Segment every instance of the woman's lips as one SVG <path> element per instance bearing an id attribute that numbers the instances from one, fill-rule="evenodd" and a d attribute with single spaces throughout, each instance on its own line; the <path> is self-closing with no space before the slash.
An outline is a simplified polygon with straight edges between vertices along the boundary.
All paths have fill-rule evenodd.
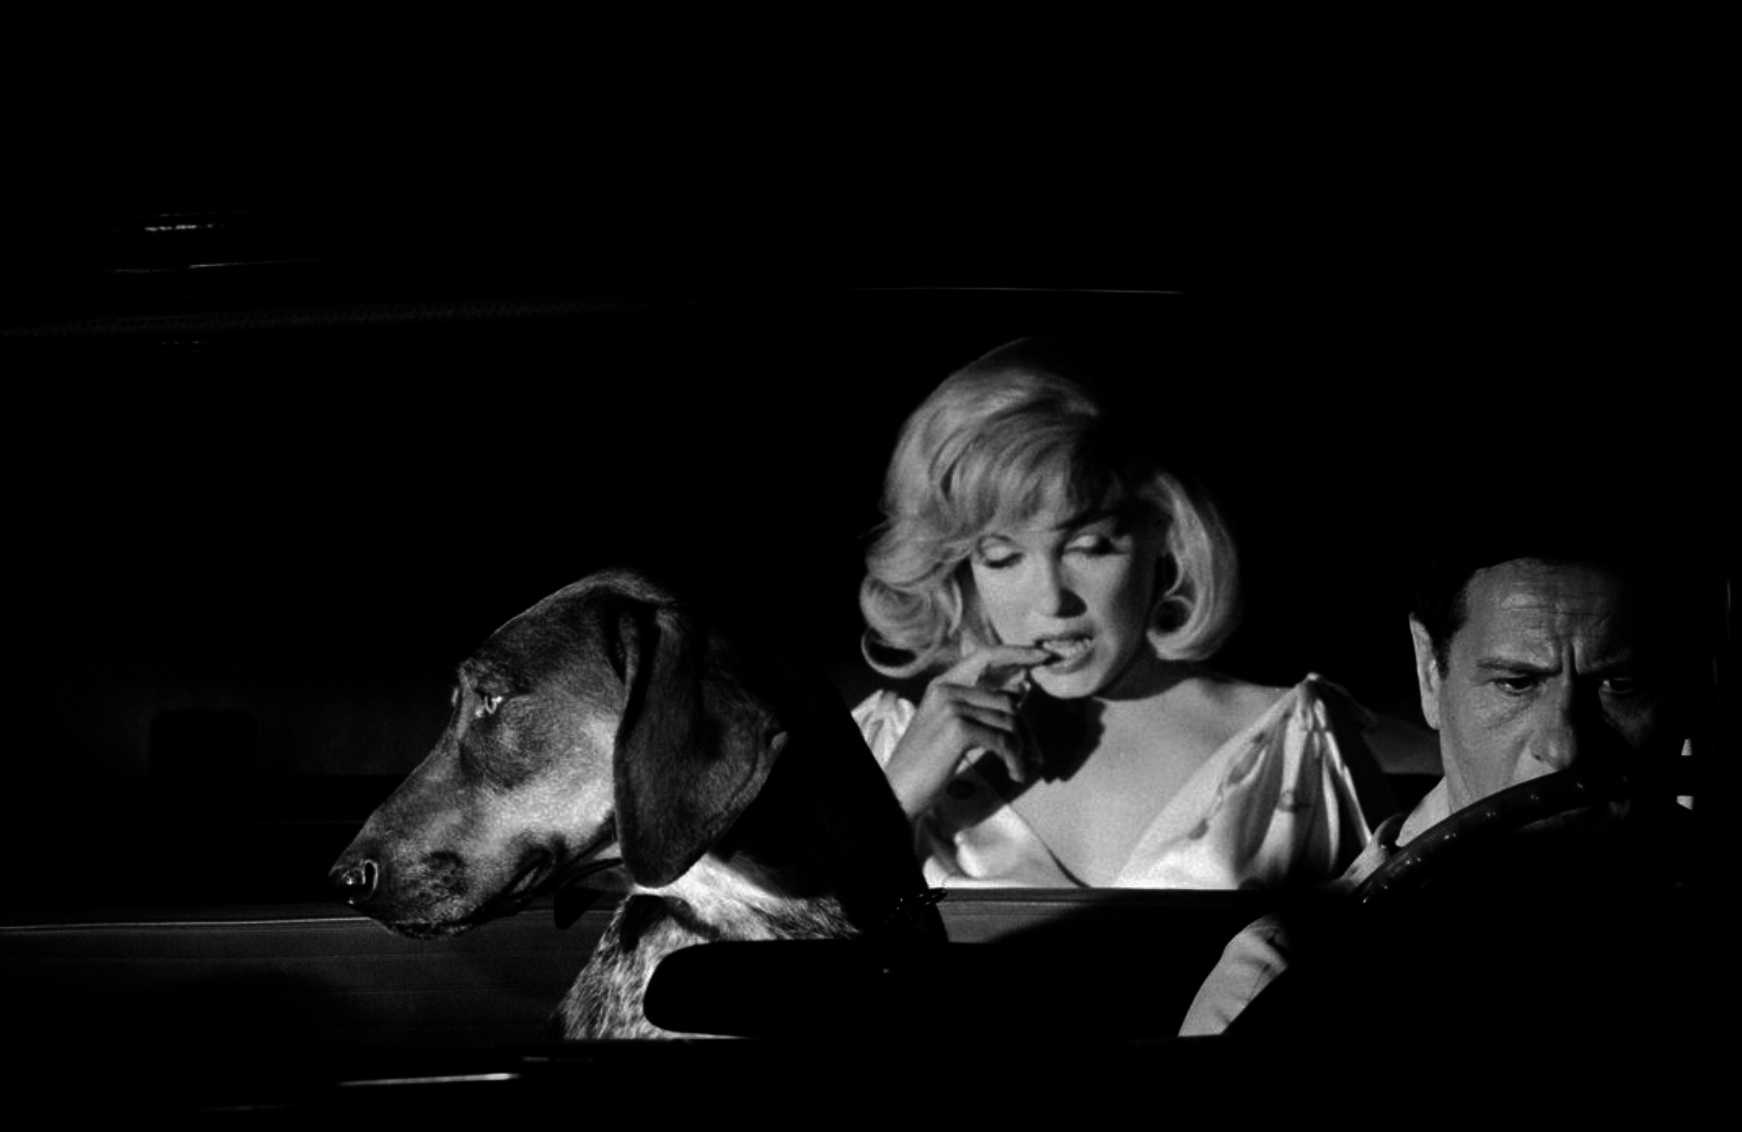
<path id="1" fill-rule="evenodd" d="M 1092 637 L 1086 634 L 1070 634 L 1036 639 L 1034 645 L 1052 654 L 1054 659 L 1038 667 L 1054 673 L 1069 671 L 1078 666 L 1089 654 L 1093 641 Z"/>

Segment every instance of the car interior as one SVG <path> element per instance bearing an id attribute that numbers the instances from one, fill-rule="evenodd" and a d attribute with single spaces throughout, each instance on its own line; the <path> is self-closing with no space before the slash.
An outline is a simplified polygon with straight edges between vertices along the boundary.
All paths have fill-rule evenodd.
<path id="1" fill-rule="evenodd" d="M 919 692 L 866 666 L 857 596 L 890 447 L 905 416 L 942 377 L 996 346 L 1027 335 L 1066 338 L 1121 378 L 1167 461 L 1213 493 L 1239 543 L 1244 616 L 1214 664 L 1234 676 L 1278 687 L 1318 672 L 1372 711 L 1382 779 L 1362 792 L 1370 822 L 1409 808 L 1439 780 L 1437 745 L 1421 719 L 1406 623 L 1410 561 L 1445 484 L 1475 495 L 1546 491 L 1538 464 L 1578 465 L 1577 453 L 1461 453 L 1454 441 L 1471 419 L 1570 413 L 1584 430 L 1615 429 L 1616 398 L 1572 396 L 1684 348 L 1673 312 L 1642 295 L 1608 306 L 1507 301 L 1458 287 L 1327 277 L 1320 287 L 1203 277 L 1158 263 L 907 261 L 868 254 L 779 270 L 725 258 L 685 271 L 554 210 L 423 208 L 396 203 L 67 209 L 7 276 L 14 294 L 0 327 L 10 384 L 13 601 L 7 650 L 13 713 L 0 966 L 13 1064 L 46 1091 L 108 1082 L 107 1102 L 206 1112 L 439 1111 L 578 1095 L 604 1105 L 608 1082 L 722 1081 L 775 1050 L 825 1077 L 852 1050 L 917 1040 L 942 999 L 955 1023 L 1018 1036 L 1043 1073 L 1113 1051 L 1173 1080 L 1232 1071 L 1214 1043 L 1176 1040 L 1178 1019 L 1229 937 L 1285 897 L 1256 891 L 958 890 L 940 902 L 953 954 L 930 968 L 759 953 L 672 975 L 678 1017 L 747 1039 L 619 1050 L 551 1042 L 547 1021 L 622 893 L 566 893 L 447 941 L 393 936 L 334 896 L 326 869 L 442 731 L 456 664 L 500 624 L 557 588 L 607 566 L 643 567 L 701 604 L 728 607 L 783 654 L 826 675 L 846 710 L 880 687 Z M 1734 524 L 1734 489 L 1708 436 L 1712 402 L 1692 386 L 1621 413 L 1649 453 L 1699 485 L 1690 512 L 1721 542 Z M 1728 575 L 1709 579 L 1712 679 L 1702 738 L 1677 783 L 1709 830 L 1710 767 L 1731 750 Z M 995 1005 L 1017 981 L 1035 986 L 1016 1013 Z"/>

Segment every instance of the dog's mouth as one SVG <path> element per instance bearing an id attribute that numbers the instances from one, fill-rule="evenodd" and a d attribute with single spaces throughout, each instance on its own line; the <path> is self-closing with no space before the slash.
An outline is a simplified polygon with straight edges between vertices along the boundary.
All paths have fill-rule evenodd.
<path id="1" fill-rule="evenodd" d="M 536 896 L 555 870 L 555 856 L 549 851 L 541 848 L 527 853 L 508 885 L 470 909 L 450 918 L 382 921 L 396 933 L 415 939 L 426 940 L 451 937 L 468 931 L 490 920 L 518 911 Z"/>
<path id="2" fill-rule="evenodd" d="M 503 890 L 486 902 L 469 918 L 473 923 L 510 914 L 521 909 L 540 893 L 556 869 L 556 857 L 550 850 L 540 848 L 527 854 L 515 876 Z"/>
<path id="3" fill-rule="evenodd" d="M 583 883 L 588 878 L 607 871 L 621 867 L 623 863 L 620 854 L 616 852 L 616 834 L 614 822 L 608 821 L 582 850 L 569 859 L 554 877 L 554 886 L 560 899 L 565 894 L 572 896 L 577 889 L 589 887 Z"/>
<path id="4" fill-rule="evenodd" d="M 384 923 L 395 933 L 415 940 L 431 940 L 451 937 L 469 930 L 474 924 L 468 919 L 449 922 L 419 921 L 397 921 Z"/>
<path id="5" fill-rule="evenodd" d="M 407 937 L 423 940 L 453 937 L 494 919 L 514 914 L 524 908 L 541 894 L 554 888 L 567 890 L 587 877 L 621 865 L 621 858 L 609 853 L 615 842 L 614 831 L 608 824 L 582 851 L 571 856 L 562 852 L 562 845 L 526 848 L 509 882 L 471 909 L 449 919 L 430 919 L 383 921 L 392 930 Z"/>
<path id="6" fill-rule="evenodd" d="M 525 856 L 515 876 L 501 892 L 486 902 L 467 920 L 471 924 L 517 912 L 542 893 L 554 887 L 570 887 L 584 878 L 620 865 L 620 858 L 603 853 L 615 844 L 615 830 L 608 824 L 578 853 L 570 856 L 547 847 L 532 848 Z"/>
<path id="7" fill-rule="evenodd" d="M 561 883 L 566 886 L 572 886 L 596 874 L 621 866 L 623 862 L 619 856 L 604 856 L 590 860 L 585 860 L 564 871 L 561 877 Z"/>

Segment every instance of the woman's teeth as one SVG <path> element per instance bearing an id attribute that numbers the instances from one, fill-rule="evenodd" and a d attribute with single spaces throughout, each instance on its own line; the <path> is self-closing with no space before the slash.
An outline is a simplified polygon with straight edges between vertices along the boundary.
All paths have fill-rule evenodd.
<path id="1" fill-rule="evenodd" d="M 1088 649 L 1091 642 L 1088 636 L 1073 636 L 1071 637 L 1048 638 L 1035 641 L 1036 646 L 1054 655 L 1055 663 L 1073 660 L 1081 655 Z"/>

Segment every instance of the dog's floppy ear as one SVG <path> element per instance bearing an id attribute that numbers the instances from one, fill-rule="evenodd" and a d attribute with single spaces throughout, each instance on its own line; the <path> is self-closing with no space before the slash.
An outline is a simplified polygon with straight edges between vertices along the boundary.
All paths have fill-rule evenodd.
<path id="1" fill-rule="evenodd" d="M 785 739 L 773 714 L 737 684 L 732 673 L 708 670 L 717 660 L 702 629 L 680 610 L 628 600 L 607 615 L 613 660 L 620 658 L 626 698 L 614 749 L 614 785 L 618 839 L 625 867 L 637 884 L 655 888 L 677 879 L 732 826 L 759 791 Z"/>

